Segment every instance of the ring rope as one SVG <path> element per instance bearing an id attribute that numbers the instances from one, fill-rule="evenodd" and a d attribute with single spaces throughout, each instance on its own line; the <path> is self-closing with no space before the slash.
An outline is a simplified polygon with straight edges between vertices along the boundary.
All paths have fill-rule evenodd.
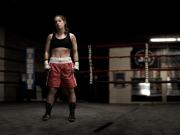
<path id="1" fill-rule="evenodd" d="M 132 56 L 134 55 L 130 56 L 91 56 L 91 59 L 106 59 L 119 58 L 125 58 L 134 57 L 132 58 L 137 57 L 143 56 L 145 55 L 140 55 Z M 175 55 L 171 54 L 173 55 L 151 55 L 147 57 L 179 57 L 180 55 Z M 89 57 L 80 57 L 80 59 L 89 59 Z"/>
<path id="2" fill-rule="evenodd" d="M 141 83 L 144 81 L 96 81 L 96 83 L 107 83 L 120 84 L 130 84 Z M 172 80 L 170 81 L 149 81 L 149 83 L 180 83 L 180 80 Z"/>
<path id="3" fill-rule="evenodd" d="M 120 69 L 108 70 L 94 70 L 93 73 L 109 72 L 113 72 L 124 71 L 144 71 L 144 69 L 140 68 L 138 69 L 126 69 L 118 70 Z M 172 68 L 168 67 L 170 68 L 149 68 L 149 71 L 169 71 L 174 70 L 172 71 L 176 70 L 180 70 L 180 67 L 170 67 Z M 85 71 L 79 71 L 79 73 L 88 73 L 91 71 L 87 70 L 83 70 Z"/>
<path id="4" fill-rule="evenodd" d="M 144 49 L 144 44 L 147 42 L 137 42 L 129 43 L 125 42 L 127 43 L 111 43 L 100 45 L 91 45 L 92 48 L 109 48 L 124 47 L 128 47 L 141 48 L 143 47 Z M 163 48 L 167 47 L 171 46 L 169 47 L 180 48 L 176 45 L 178 44 L 168 44 L 162 43 L 164 44 L 160 43 L 153 43 L 149 42 L 148 44 L 150 45 L 150 48 Z M 82 49 L 87 49 L 87 46 L 83 45 L 79 45 L 79 47 L 77 48 Z"/>

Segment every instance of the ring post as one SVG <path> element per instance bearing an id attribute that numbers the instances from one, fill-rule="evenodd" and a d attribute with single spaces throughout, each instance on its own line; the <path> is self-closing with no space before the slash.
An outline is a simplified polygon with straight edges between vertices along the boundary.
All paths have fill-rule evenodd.
<path id="1" fill-rule="evenodd" d="M 150 94 L 150 90 L 149 75 L 149 65 L 148 64 L 149 58 L 148 54 L 149 50 L 148 43 L 146 43 L 145 46 L 145 62 L 144 60 L 145 64 L 145 83 L 139 83 L 140 91 L 141 94 L 143 95 L 150 96 L 151 92 Z"/>

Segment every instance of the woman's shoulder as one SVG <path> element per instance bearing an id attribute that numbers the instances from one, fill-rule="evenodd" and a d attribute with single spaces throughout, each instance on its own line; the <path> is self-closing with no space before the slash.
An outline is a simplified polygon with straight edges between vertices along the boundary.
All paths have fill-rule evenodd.
<path id="1" fill-rule="evenodd" d="M 52 33 L 48 34 L 48 39 L 52 39 L 52 38 L 55 33 Z"/>
<path id="2" fill-rule="evenodd" d="M 76 38 L 74 34 L 73 33 L 69 33 L 70 38 L 72 39 Z"/>

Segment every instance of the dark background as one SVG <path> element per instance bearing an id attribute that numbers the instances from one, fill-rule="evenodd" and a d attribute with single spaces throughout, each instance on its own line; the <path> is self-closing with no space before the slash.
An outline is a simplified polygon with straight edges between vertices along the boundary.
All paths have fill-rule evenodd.
<path id="1" fill-rule="evenodd" d="M 77 37 L 79 44 L 88 44 L 120 42 L 131 42 L 150 39 L 148 38 L 155 35 L 178 34 L 179 32 L 179 25 L 180 23 L 178 18 L 180 12 L 178 6 L 178 4 L 172 1 L 162 2 L 153 1 L 139 2 L 135 2 L 126 0 L 119 1 L 115 0 L 107 1 L 87 0 L 83 1 L 77 0 L 12 0 L 1 0 L 1 23 L 6 26 L 6 30 L 13 31 L 26 35 L 31 39 L 39 42 L 44 43 L 46 36 L 54 30 L 53 17 L 57 14 L 62 14 L 67 17 L 68 25 L 72 33 L 74 33 Z"/>

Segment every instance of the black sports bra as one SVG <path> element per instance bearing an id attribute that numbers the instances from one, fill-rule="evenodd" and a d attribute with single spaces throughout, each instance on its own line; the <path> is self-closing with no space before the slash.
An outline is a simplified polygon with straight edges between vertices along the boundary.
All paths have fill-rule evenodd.
<path id="1" fill-rule="evenodd" d="M 65 38 L 61 39 L 56 38 L 55 34 L 54 32 L 51 40 L 50 47 L 51 50 L 55 48 L 61 47 L 65 48 L 72 49 L 72 43 L 70 38 L 70 34 L 68 32 L 67 35 Z"/>

